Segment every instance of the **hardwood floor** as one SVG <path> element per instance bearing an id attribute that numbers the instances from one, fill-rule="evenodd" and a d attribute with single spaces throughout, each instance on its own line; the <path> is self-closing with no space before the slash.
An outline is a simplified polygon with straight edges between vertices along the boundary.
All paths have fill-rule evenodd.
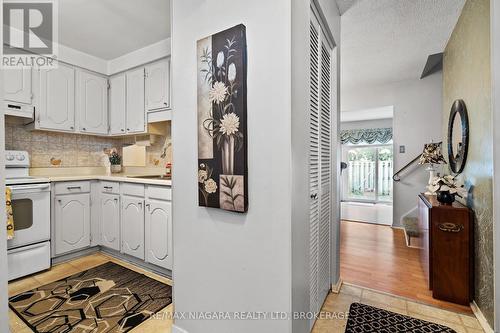
<path id="1" fill-rule="evenodd" d="M 341 221 L 341 246 L 340 255 L 341 277 L 344 282 L 404 297 L 445 309 L 472 314 L 470 307 L 455 304 L 434 299 L 431 292 L 428 288 L 419 260 L 418 249 L 406 247 L 403 230 L 380 225 L 346 221 Z"/>

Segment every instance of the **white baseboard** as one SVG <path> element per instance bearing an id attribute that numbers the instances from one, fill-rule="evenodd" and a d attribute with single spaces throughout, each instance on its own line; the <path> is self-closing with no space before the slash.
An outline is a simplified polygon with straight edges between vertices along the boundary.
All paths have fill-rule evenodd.
<path id="1" fill-rule="evenodd" d="M 188 333 L 187 331 L 179 327 L 174 324 L 172 326 L 172 333 Z"/>
<path id="2" fill-rule="evenodd" d="M 483 329 L 486 333 L 494 333 L 494 331 L 490 326 L 483 314 L 478 306 L 475 301 L 474 301 L 470 303 L 471 308 L 473 312 L 480 324 Z"/>
<path id="3" fill-rule="evenodd" d="M 339 293 L 343 282 L 341 278 L 340 277 L 336 284 L 332 284 L 331 286 L 331 290 L 332 292 L 337 294 Z"/>

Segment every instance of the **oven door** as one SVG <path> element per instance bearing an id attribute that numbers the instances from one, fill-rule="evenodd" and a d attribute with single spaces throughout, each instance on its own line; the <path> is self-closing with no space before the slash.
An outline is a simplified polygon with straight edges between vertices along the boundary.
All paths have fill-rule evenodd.
<path id="1" fill-rule="evenodd" d="M 9 185 L 12 192 L 12 203 L 14 223 L 14 238 L 8 241 L 8 248 L 10 249 L 49 240 L 50 238 L 50 184 L 45 183 L 41 184 Z"/>

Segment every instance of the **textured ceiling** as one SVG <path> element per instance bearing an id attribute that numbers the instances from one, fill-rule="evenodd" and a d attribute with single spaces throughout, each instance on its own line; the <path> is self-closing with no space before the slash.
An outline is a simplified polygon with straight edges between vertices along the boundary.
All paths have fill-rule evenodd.
<path id="1" fill-rule="evenodd" d="M 339 7 L 353 5 L 341 16 L 341 43 L 342 89 L 351 89 L 362 86 L 395 82 L 410 79 L 418 79 L 425 65 L 428 56 L 443 51 L 457 21 L 465 0 L 362 0 L 358 1 L 338 0 Z"/>
<path id="2" fill-rule="evenodd" d="M 101 58 L 109 60 L 164 39 L 170 37 L 170 0 L 149 0 L 145 1 L 135 0 L 59 0 L 59 43 Z"/>

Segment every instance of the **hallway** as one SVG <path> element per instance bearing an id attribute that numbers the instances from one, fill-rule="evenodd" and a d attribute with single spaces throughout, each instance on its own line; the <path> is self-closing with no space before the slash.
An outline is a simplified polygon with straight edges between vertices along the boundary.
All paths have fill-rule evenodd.
<path id="1" fill-rule="evenodd" d="M 445 309 L 467 313 L 472 313 L 471 308 L 434 299 L 431 292 L 428 288 L 419 261 L 419 254 L 417 249 L 407 247 L 404 238 L 404 233 L 402 229 L 394 229 L 388 226 L 377 225 L 346 221 L 341 221 L 341 265 L 341 277 L 344 282 L 404 297 Z"/>

